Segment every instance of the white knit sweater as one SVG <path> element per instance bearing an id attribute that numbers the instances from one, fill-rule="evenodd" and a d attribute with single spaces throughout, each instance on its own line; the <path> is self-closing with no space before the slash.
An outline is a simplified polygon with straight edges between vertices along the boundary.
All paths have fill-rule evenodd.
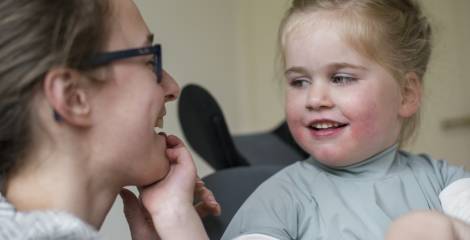
<path id="1" fill-rule="evenodd" d="M 29 239 L 52 240 L 92 240 L 99 239 L 99 235 L 95 229 L 78 218 L 68 213 L 55 211 L 42 211 L 20 212 L 15 209 L 13 205 L 6 201 L 6 200 L 0 193 L 0 240 L 31 240 Z"/>

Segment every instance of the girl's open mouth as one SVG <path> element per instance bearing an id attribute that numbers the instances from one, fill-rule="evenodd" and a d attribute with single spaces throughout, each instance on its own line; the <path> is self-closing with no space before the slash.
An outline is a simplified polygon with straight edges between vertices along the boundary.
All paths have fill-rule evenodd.
<path id="1" fill-rule="evenodd" d="M 349 124 L 328 120 L 319 120 L 321 121 L 316 121 L 312 122 L 309 126 L 309 128 L 313 130 L 318 131 L 332 130 L 342 128 L 348 125 Z"/>

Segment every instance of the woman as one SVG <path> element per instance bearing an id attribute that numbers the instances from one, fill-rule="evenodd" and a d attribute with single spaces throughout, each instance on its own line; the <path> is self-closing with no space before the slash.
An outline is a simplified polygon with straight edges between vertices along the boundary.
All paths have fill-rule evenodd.
<path id="1" fill-rule="evenodd" d="M 210 192 L 197 180 L 195 168 L 189 153 L 178 138 L 155 133 L 154 127 L 162 127 L 165 111 L 165 104 L 177 98 L 179 91 L 178 85 L 161 67 L 161 46 L 152 44 L 153 37 L 132 0 L 3 0 L 0 7 L 0 116 L 2 124 L 0 128 L 0 170 L 2 181 L 0 200 L 0 239 L 36 239 L 41 238 L 94 239 L 116 197 L 120 193 L 124 200 L 126 216 L 130 226 L 133 239 L 180 239 L 207 239 L 197 214 L 220 213 L 220 208 Z M 141 202 L 129 191 L 121 189 L 130 185 L 141 186 Z M 193 205 L 193 192 L 201 201 L 196 210 Z"/>

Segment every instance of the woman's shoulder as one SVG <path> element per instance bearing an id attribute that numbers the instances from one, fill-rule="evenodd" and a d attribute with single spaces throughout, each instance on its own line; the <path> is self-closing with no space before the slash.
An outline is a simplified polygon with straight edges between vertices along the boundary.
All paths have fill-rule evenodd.
<path id="1" fill-rule="evenodd" d="M 1 194 L 0 196 L 0 239 L 61 239 L 65 240 L 86 239 L 99 239 L 98 233 L 93 228 L 76 217 L 70 214 L 64 212 L 50 211 L 42 211 L 20 212 L 15 209 L 13 205 L 8 202 Z"/>

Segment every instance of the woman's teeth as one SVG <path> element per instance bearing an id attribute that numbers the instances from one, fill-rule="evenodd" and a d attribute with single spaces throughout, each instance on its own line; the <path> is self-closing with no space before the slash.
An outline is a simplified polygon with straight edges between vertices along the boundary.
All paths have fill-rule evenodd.
<path id="1" fill-rule="evenodd" d="M 155 124 L 156 129 L 157 128 L 161 128 L 159 129 L 163 128 L 164 123 L 163 118 L 158 118 Z"/>

